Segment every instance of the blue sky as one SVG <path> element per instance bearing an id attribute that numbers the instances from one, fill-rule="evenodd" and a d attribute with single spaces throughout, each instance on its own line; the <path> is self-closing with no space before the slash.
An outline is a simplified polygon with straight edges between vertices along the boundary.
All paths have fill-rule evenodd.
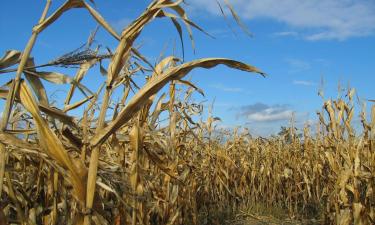
<path id="1" fill-rule="evenodd" d="M 205 90 L 206 99 L 196 96 L 197 101 L 205 100 L 208 105 L 215 99 L 214 114 L 222 119 L 221 127 L 231 127 L 240 125 L 249 127 L 254 134 L 266 135 L 278 131 L 280 126 L 288 124 L 293 112 L 299 125 L 308 120 L 316 121 L 316 111 L 321 108 L 322 100 L 317 94 L 323 76 L 325 98 L 337 97 L 338 82 L 345 88 L 349 84 L 358 90 L 359 97 L 363 100 L 375 98 L 375 90 L 372 86 L 375 82 L 375 2 L 371 0 L 308 0 L 304 1 L 294 0 L 231 0 L 232 4 L 253 35 L 249 37 L 240 29 L 229 15 L 226 21 L 221 14 L 215 0 L 188 0 L 187 10 L 192 20 L 217 38 L 213 39 L 195 30 L 194 35 L 197 48 L 194 55 L 185 29 L 185 48 L 186 60 L 205 57 L 225 57 L 237 59 L 255 66 L 268 74 L 266 78 L 221 67 L 211 70 L 194 70 L 189 77 L 196 85 Z M 96 23 L 84 9 L 75 9 L 63 15 L 59 20 L 40 35 L 32 52 L 37 64 L 45 63 L 84 44 L 90 32 L 95 28 Z M 13 0 L 0 2 L 0 54 L 9 49 L 23 50 L 31 34 L 31 29 L 37 22 L 43 9 L 44 1 Z M 137 43 L 142 44 L 141 52 L 153 61 L 158 57 L 160 52 L 166 49 L 166 54 L 171 54 L 174 42 L 179 48 L 178 35 L 169 20 L 159 19 L 145 28 Z M 96 0 L 97 9 L 109 23 L 119 31 L 124 26 L 138 16 L 150 1 L 113 0 L 109 1 Z M 95 68 L 88 75 L 84 81 L 87 86 L 95 90 L 104 79 Z M 116 41 L 102 29 L 97 34 L 97 43 L 115 49 Z M 49 92 L 56 99 L 63 97 L 65 86 L 57 88 L 47 85 Z M 50 11 L 57 8 L 63 1 L 55 0 Z M 4 84 L 11 75 L 1 75 L 0 80 Z M 68 75 L 73 76 L 75 70 L 64 70 Z M 181 50 L 176 52 L 181 56 Z"/>

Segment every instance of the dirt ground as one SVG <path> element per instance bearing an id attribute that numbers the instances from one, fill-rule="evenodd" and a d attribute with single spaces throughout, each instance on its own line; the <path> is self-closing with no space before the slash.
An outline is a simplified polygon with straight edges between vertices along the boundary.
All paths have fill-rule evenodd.
<path id="1" fill-rule="evenodd" d="M 319 211 L 314 211 L 310 210 L 310 213 L 305 214 L 304 216 L 300 215 L 298 217 L 294 217 L 289 214 L 287 210 L 279 206 L 266 204 L 262 203 L 252 203 L 246 206 L 237 207 L 235 211 L 230 210 L 231 206 L 225 209 L 220 210 L 213 206 L 209 208 L 211 210 L 207 213 L 202 213 L 199 220 L 199 224 L 206 225 L 280 225 L 315 225 L 324 224 L 320 217 Z M 304 218 L 306 219 L 299 219 Z"/>
<path id="2" fill-rule="evenodd" d="M 319 221 L 315 219 L 303 220 L 292 219 L 285 213 L 283 214 L 279 211 L 270 210 L 269 212 L 265 213 L 257 214 L 255 213 L 242 211 L 238 212 L 234 219 L 231 219 L 233 220 L 227 222 L 227 224 L 234 225 L 289 225 L 315 225 L 322 224 L 322 221 Z"/>
<path id="3" fill-rule="evenodd" d="M 289 219 L 290 218 L 285 219 L 281 219 L 275 218 L 271 216 L 261 216 L 249 215 L 246 217 L 244 217 L 233 220 L 230 224 L 235 225 L 306 225 L 314 225 L 321 224 L 319 221 L 315 220 L 304 220 L 304 221 Z"/>

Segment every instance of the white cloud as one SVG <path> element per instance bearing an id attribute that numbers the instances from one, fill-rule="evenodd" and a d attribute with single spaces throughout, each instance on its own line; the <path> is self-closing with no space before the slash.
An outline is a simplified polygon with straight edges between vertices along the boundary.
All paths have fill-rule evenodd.
<path id="1" fill-rule="evenodd" d="M 232 0 L 230 1 L 241 17 L 245 19 L 257 19 L 261 18 L 272 19 L 285 24 L 298 31 L 303 32 L 302 36 L 307 40 L 313 41 L 322 40 L 343 40 L 354 37 L 374 35 L 375 31 L 375 4 L 373 0 L 279 0 Z M 190 0 L 189 2 L 195 7 L 219 15 L 220 13 L 217 5 L 214 0 Z"/>
<path id="2" fill-rule="evenodd" d="M 239 110 L 239 112 L 238 116 L 245 117 L 248 121 L 253 122 L 269 122 L 282 121 L 289 120 L 292 116 L 294 111 L 290 109 L 288 105 L 274 105 L 270 106 L 263 103 L 256 103 L 256 104 L 244 106 Z"/>
<path id="3" fill-rule="evenodd" d="M 316 86 L 316 83 L 314 82 L 302 80 L 294 80 L 293 83 L 295 85 L 311 86 Z"/>
<path id="4" fill-rule="evenodd" d="M 251 134 L 263 136 L 268 136 L 272 134 L 277 134 L 280 130 L 280 126 L 289 126 L 293 117 L 293 125 L 301 131 L 306 124 L 313 124 L 309 112 L 295 111 L 291 105 L 285 104 L 277 104 L 269 105 L 264 103 L 258 102 L 258 103 L 232 108 L 237 111 L 237 119 L 242 118 L 246 120 L 244 123 L 242 120 L 241 124 L 245 124 L 246 127 L 250 128 Z"/>
<path id="5" fill-rule="evenodd" d="M 306 71 L 310 69 L 311 69 L 311 64 L 308 62 L 301 59 L 293 58 L 289 58 L 285 59 L 285 61 L 289 66 L 289 72 L 295 73 L 300 72 Z"/>
<path id="6" fill-rule="evenodd" d="M 291 118 L 293 113 L 293 111 L 291 110 L 279 111 L 279 109 L 277 108 L 270 108 L 261 112 L 252 114 L 250 114 L 246 117 L 251 121 L 262 122 L 270 122 L 274 121 L 287 120 Z"/>
<path id="7" fill-rule="evenodd" d="M 243 92 L 245 91 L 241 88 L 235 87 L 228 87 L 222 84 L 216 83 L 218 84 L 215 84 L 209 85 L 209 87 L 217 89 L 221 91 L 228 92 L 234 92 L 238 93 Z"/>
<path id="8" fill-rule="evenodd" d="M 273 36 L 278 37 L 297 37 L 300 35 L 297 32 L 293 31 L 282 31 L 284 32 L 279 32 L 273 33 Z"/>

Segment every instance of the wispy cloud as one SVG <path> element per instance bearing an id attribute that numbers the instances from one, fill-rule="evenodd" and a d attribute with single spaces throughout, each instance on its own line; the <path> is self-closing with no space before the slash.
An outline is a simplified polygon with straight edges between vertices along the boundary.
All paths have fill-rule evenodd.
<path id="1" fill-rule="evenodd" d="M 232 37 L 236 35 L 233 31 L 228 28 L 226 29 L 216 29 L 208 30 L 208 32 L 209 34 L 214 36 L 215 37 L 225 38 Z"/>
<path id="2" fill-rule="evenodd" d="M 205 108 L 208 108 L 212 106 L 215 108 L 220 107 L 220 108 L 224 108 L 233 109 L 234 108 L 234 104 L 231 102 L 213 102 L 215 103 L 209 102 L 206 102 L 202 103 Z"/>
<path id="3" fill-rule="evenodd" d="M 295 58 L 289 58 L 285 59 L 285 61 L 288 65 L 289 67 L 289 72 L 295 73 L 300 72 L 306 71 L 311 69 L 311 64 L 308 62 L 304 60 Z"/>
<path id="4" fill-rule="evenodd" d="M 310 86 L 315 86 L 318 85 L 314 82 L 302 80 L 294 80 L 293 83 L 295 85 Z"/>
<path id="5" fill-rule="evenodd" d="M 282 31 L 284 32 L 279 32 L 273 33 L 273 36 L 276 37 L 298 37 L 299 35 L 299 33 L 294 31 Z"/>
<path id="6" fill-rule="evenodd" d="M 238 116 L 246 118 L 248 121 L 253 122 L 272 122 L 289 120 L 292 116 L 294 111 L 290 109 L 289 105 L 278 105 L 280 104 L 273 105 L 269 105 L 262 103 L 257 103 L 250 105 L 242 106 L 239 110 Z"/>
<path id="7" fill-rule="evenodd" d="M 372 0 L 313 0 L 309 1 L 291 0 L 230 0 L 242 18 L 248 19 L 269 18 L 288 25 L 295 30 L 301 32 L 304 39 L 312 41 L 323 40 L 344 40 L 349 38 L 375 35 L 375 2 Z M 220 14 L 215 0 L 189 0 L 192 5 L 213 13 Z"/>
<path id="8" fill-rule="evenodd" d="M 293 118 L 295 128 L 302 129 L 306 123 L 311 124 L 313 122 L 310 118 L 310 113 L 308 112 L 298 111 L 294 110 L 293 106 L 286 104 L 272 104 L 272 105 L 260 102 L 254 104 L 246 105 L 238 107 L 238 106 L 232 108 L 236 113 L 237 119 L 241 119 L 241 125 L 245 125 L 246 127 L 250 128 L 252 134 L 263 136 L 268 136 L 272 134 L 276 134 L 280 129 L 281 126 L 286 126 L 290 125 L 291 119 Z"/>
<path id="9" fill-rule="evenodd" d="M 217 84 L 213 84 L 209 85 L 209 87 L 214 88 L 221 91 L 226 92 L 234 92 L 236 93 L 245 92 L 242 88 L 234 87 L 229 87 L 219 83 L 215 83 Z"/>

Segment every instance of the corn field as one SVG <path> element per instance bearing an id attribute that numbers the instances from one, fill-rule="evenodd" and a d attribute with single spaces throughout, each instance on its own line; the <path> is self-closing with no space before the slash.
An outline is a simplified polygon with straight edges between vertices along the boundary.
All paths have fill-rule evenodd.
<path id="1" fill-rule="evenodd" d="M 192 94 L 203 92 L 184 77 L 195 68 L 212 68 L 220 64 L 257 75 L 248 79 L 258 79 L 265 74 L 255 67 L 232 59 L 220 58 L 205 58 L 187 62 L 175 56 L 166 56 L 155 62 L 150 62 L 134 45 L 145 26 L 157 19 L 166 19 L 172 22 L 182 39 L 182 30 L 186 29 L 194 48 L 193 29 L 206 32 L 189 18 L 181 0 L 154 0 L 140 16 L 122 30 L 121 34 L 117 33 L 95 8 L 92 1 L 78 0 L 67 0 L 54 12 L 48 12 L 52 1 L 48 0 L 38 23 L 33 28 L 28 44 L 23 51 L 9 50 L 0 59 L 0 74 L 12 74 L 12 79 L 0 88 L 0 94 L 5 106 L 2 116 L 0 138 L 0 224 L 146 224 L 223 224 L 216 215 L 229 211 L 234 213 L 245 206 L 260 203 L 285 209 L 289 217 L 300 219 L 312 217 L 325 224 L 375 224 L 375 106 L 372 106 L 371 115 L 366 115 L 366 108 L 360 113 L 362 133 L 357 133 L 353 126 L 355 89 L 349 89 L 346 94 L 334 100 L 327 98 L 318 114 L 319 121 L 312 132 L 307 125 L 299 136 L 293 126 L 280 135 L 267 138 L 253 138 L 246 129 L 224 130 L 217 129 L 218 119 L 210 114 L 206 120 L 196 118 L 202 117 L 204 106 L 193 101 Z M 104 52 L 93 47 L 94 31 L 84 47 L 66 54 L 43 65 L 35 65 L 32 50 L 39 34 L 54 23 L 62 14 L 74 8 L 86 9 L 99 26 L 119 41 L 116 50 Z M 61 108 L 56 107 L 49 97 L 42 80 L 55 85 L 70 84 Z M 91 90 L 81 81 L 95 65 L 100 65 L 100 71 L 107 79 L 98 90 Z M 74 77 L 44 70 L 73 66 L 78 68 Z M 226 7 L 241 27 L 245 29 L 228 1 L 220 7 Z M 146 83 L 140 87 L 133 79 L 136 74 L 142 74 Z M 113 93 L 119 89 L 123 90 L 121 98 L 117 102 L 112 99 Z M 86 97 L 76 102 L 72 102 L 73 96 L 79 91 Z M 81 115 L 68 115 L 78 109 Z M 103 60 L 109 63 L 107 68 L 101 64 Z"/>

